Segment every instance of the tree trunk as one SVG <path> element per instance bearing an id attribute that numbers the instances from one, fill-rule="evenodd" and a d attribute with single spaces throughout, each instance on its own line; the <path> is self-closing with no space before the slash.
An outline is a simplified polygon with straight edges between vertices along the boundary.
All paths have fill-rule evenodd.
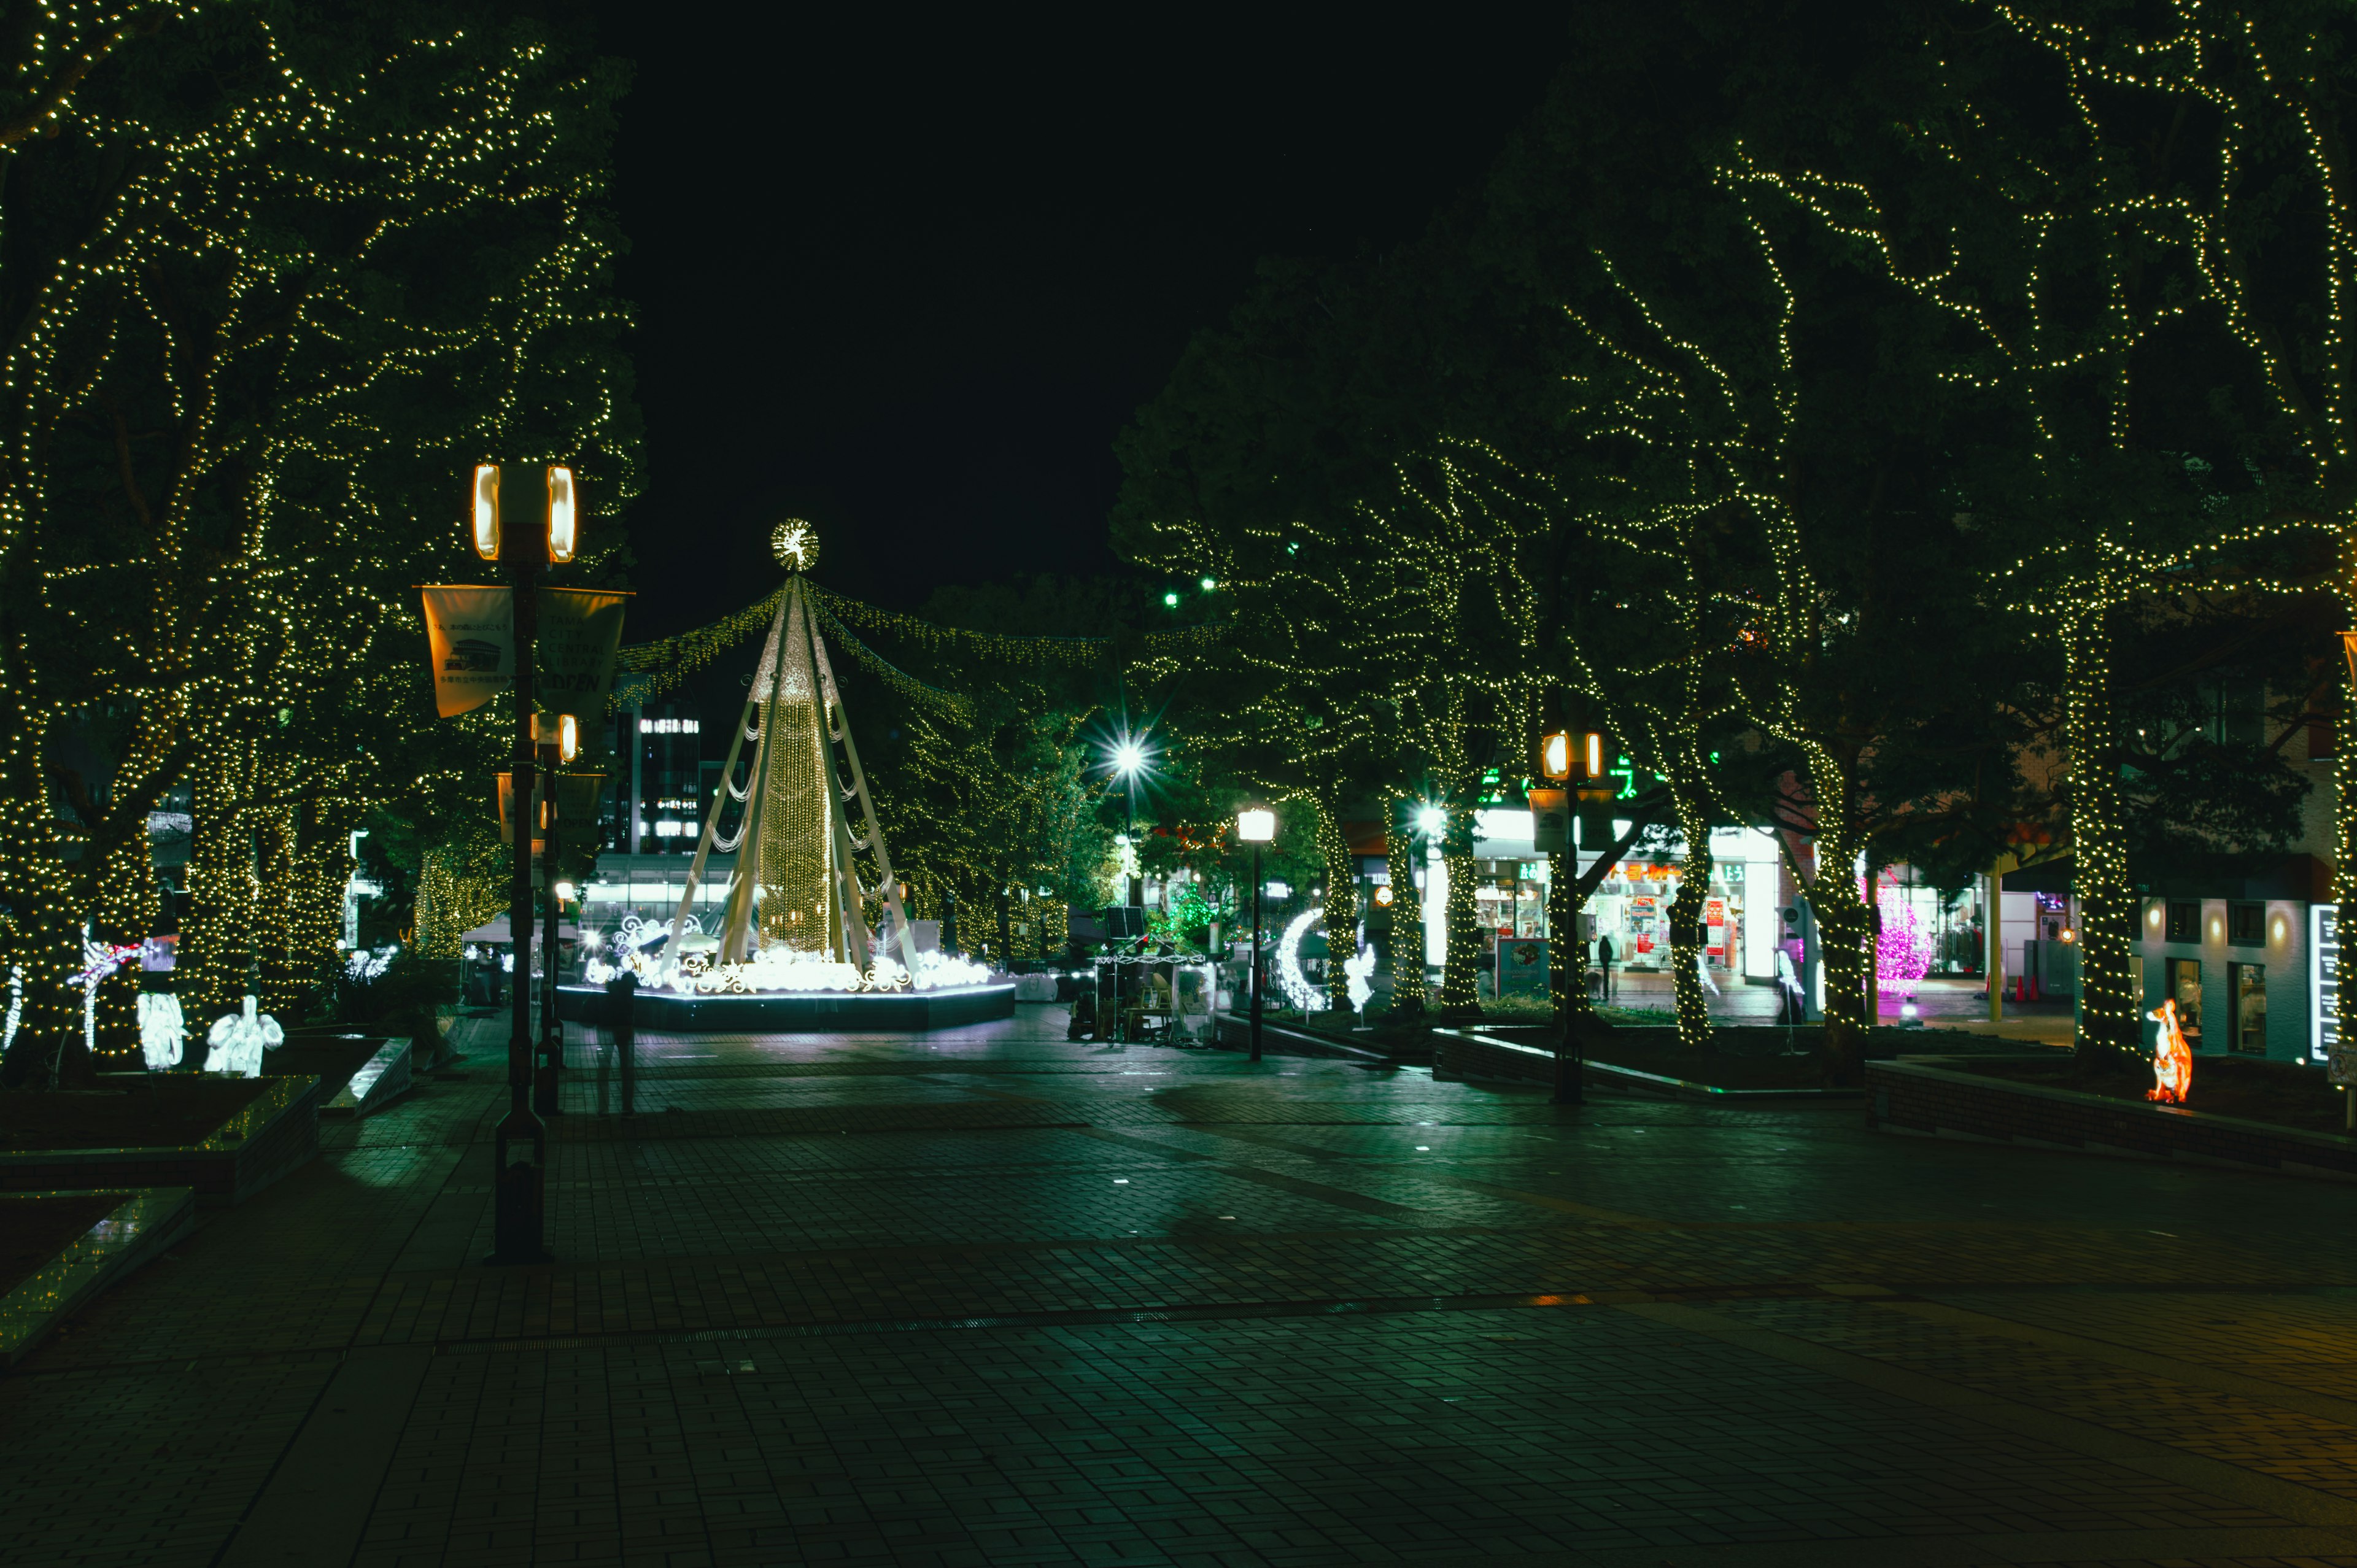
<path id="1" fill-rule="evenodd" d="M 135 839 L 123 843 L 108 857 L 100 879 L 94 927 L 97 940 L 124 945 L 144 943 L 155 926 L 160 909 L 161 892 L 146 832 L 143 830 Z M 124 1070 L 141 1065 L 137 1004 L 142 972 L 137 960 L 112 971 L 98 989 L 96 1014 L 98 1066 L 106 1070 Z"/>
<path id="2" fill-rule="evenodd" d="M 1390 1020 L 1405 1024 L 1421 1023 L 1426 1011 L 1426 942 L 1421 897 L 1415 879 L 1416 860 L 1415 837 L 1401 820 L 1403 811 L 1414 811 L 1413 801 L 1404 799 L 1394 802 L 1386 841 L 1388 871 L 1392 896 L 1389 971 L 1394 984 Z"/>
<path id="3" fill-rule="evenodd" d="M 2072 618 L 2064 632 L 2067 765 L 2070 789 L 2073 886 L 2080 907 L 2080 1023 L 2078 1047 L 2083 1058 L 2143 1057 L 2140 998 L 2135 995 L 2130 965 L 2137 903 L 2129 882 L 2116 760 L 2108 606 L 2098 607 Z"/>
<path id="4" fill-rule="evenodd" d="M 1554 1025 L 1560 1034 L 1585 1025 L 1592 1011 L 1586 979 L 1586 949 L 1579 932 L 1585 900 L 1578 892 L 1577 855 L 1570 852 L 1553 852 L 1549 856 L 1547 925 L 1549 942 L 1549 986 Z"/>
<path id="5" fill-rule="evenodd" d="M 251 985 L 254 907 L 253 836 L 243 808 L 251 794 L 250 743 L 221 736 L 199 759 L 194 777 L 194 830 L 187 871 L 189 910 L 182 923 L 176 961 L 177 986 L 191 1036 L 201 1036 L 214 1019 L 238 1010 Z"/>
<path id="6" fill-rule="evenodd" d="M 1827 1083 L 1837 1088 L 1862 1084 L 1867 1036 L 1871 1025 L 1866 1012 L 1867 949 L 1870 939 L 1866 908 L 1852 887 L 1853 878 L 1839 870 L 1829 876 L 1822 870 L 1811 900 L 1818 929 L 1819 951 L 1825 976 L 1824 1020 Z"/>
<path id="7" fill-rule="evenodd" d="M 1697 797 L 1682 789 L 1675 796 L 1685 854 L 1678 890 L 1672 901 L 1669 915 L 1675 1013 L 1680 1045 L 1693 1050 L 1707 1050 L 1711 1043 L 1711 1024 L 1699 967 L 1705 957 L 1701 937 L 1705 904 L 1715 863 L 1709 839 L 1708 819 Z"/>
<path id="8" fill-rule="evenodd" d="M 1824 1026 L 1825 1079 L 1829 1086 L 1846 1087 L 1862 1084 L 1867 1035 L 1872 1024 L 1866 1012 L 1865 976 L 1871 932 L 1857 878 L 1858 847 L 1852 836 L 1852 795 L 1849 779 L 1831 753 L 1819 745 L 1811 746 L 1810 785 L 1816 824 L 1815 873 L 1808 890 L 1825 979 Z"/>
<path id="9" fill-rule="evenodd" d="M 1481 1015 L 1477 991 L 1478 961 L 1481 946 L 1475 896 L 1476 864 L 1472 855 L 1475 813 L 1472 805 L 1452 802 L 1447 807 L 1448 823 L 1444 843 L 1443 863 L 1447 872 L 1446 942 L 1441 1008 L 1443 1018 L 1479 1019 Z"/>
<path id="10" fill-rule="evenodd" d="M 1344 1019 L 1352 1012 L 1344 960 L 1357 956 L 1357 925 L 1356 865 L 1339 822 L 1336 802 L 1323 799 L 1315 802 L 1318 818 L 1318 836 L 1326 871 L 1326 894 L 1323 908 L 1323 926 L 1329 952 L 1326 982 L 1329 1009 Z"/>
<path id="11" fill-rule="evenodd" d="M 46 725 L 13 703 L 0 707 L 16 725 L 5 737 L 6 753 L 0 755 L 0 1008 L 14 1008 L 15 1032 L 9 1036 L 15 1066 L 34 1059 L 44 1072 L 59 1036 L 80 1033 L 80 992 L 69 983 L 81 965 L 80 925 L 38 764 Z"/>
<path id="12" fill-rule="evenodd" d="M 255 843 L 255 884 L 253 902 L 253 940 L 256 993 L 262 1011 L 286 1022 L 296 1017 L 305 984 L 294 931 L 297 898 L 296 874 L 297 844 L 294 814 L 282 807 L 264 807 L 249 811 Z"/>
<path id="13" fill-rule="evenodd" d="M 2336 940 L 2341 937 L 2337 925 L 2341 912 L 2357 912 L 2357 755 L 2351 754 L 2357 746 L 2357 669 L 2344 669 L 2353 678 L 2352 685 L 2345 685 L 2334 737 L 2335 824 L 2332 890 L 2337 908 L 2333 918 Z M 2357 525 L 2344 526 L 2342 549 L 2344 559 L 2341 590 L 2346 624 L 2357 625 Z M 2357 1027 L 2357 961 L 2340 961 L 2337 965 L 2335 1019 L 2351 1021 Z M 2346 1047 L 2336 1035 L 2336 1049 Z M 2319 961 L 2317 955 L 2309 954 L 2309 962 Z"/>
<path id="14" fill-rule="evenodd" d="M 314 1000 L 323 1004 L 332 997 L 333 978 L 342 939 L 345 897 L 352 875 L 352 816 L 316 811 L 297 845 L 297 879 L 300 891 L 294 924 L 294 939 Z"/>

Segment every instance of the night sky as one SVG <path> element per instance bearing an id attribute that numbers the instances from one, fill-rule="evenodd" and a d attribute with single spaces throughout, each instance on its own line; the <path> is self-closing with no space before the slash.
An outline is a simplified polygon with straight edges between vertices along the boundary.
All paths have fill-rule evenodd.
<path id="1" fill-rule="evenodd" d="M 1566 8 L 1430 12 L 1426 26 L 1391 26 L 1352 10 L 1286 18 L 1189 9 L 1108 11 L 1082 27 L 1004 12 L 929 19 L 899 7 L 657 8 L 607 5 L 598 48 L 636 61 L 637 81 L 624 110 L 614 197 L 634 248 L 621 276 L 640 319 L 633 348 L 649 434 L 647 487 L 628 520 L 637 558 L 632 640 L 682 629 L 752 601 L 776 582 L 765 539 L 777 516 L 805 515 L 822 528 L 822 581 L 897 608 L 916 608 L 934 587 L 1039 571 L 1115 571 L 1103 524 L 1120 479 L 1111 443 L 1135 408 L 1157 393 L 1193 329 L 1224 320 L 1265 254 L 1346 256 L 1412 237 L 1442 202 L 1473 187 L 1574 43 Z"/>

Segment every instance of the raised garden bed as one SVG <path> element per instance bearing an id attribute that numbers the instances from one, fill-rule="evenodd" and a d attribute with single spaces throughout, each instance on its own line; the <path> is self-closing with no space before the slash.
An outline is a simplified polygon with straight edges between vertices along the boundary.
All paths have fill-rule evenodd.
<path id="1" fill-rule="evenodd" d="M 1354 1033 L 1304 1023 L 1295 1016 L 1279 1021 L 1263 1017 L 1263 1054 L 1339 1058 L 1368 1065 L 1386 1065 L 1394 1060 L 1374 1032 Z M 1241 1050 L 1249 1048 L 1250 1025 L 1247 1014 L 1224 1013 L 1214 1015 L 1211 1044 L 1224 1048 Z"/>
<path id="2" fill-rule="evenodd" d="M 2346 1132 L 2346 1101 L 2319 1070 L 2295 1063 L 2244 1058 L 2196 1055 L 2188 1109 L 2332 1135 Z M 2142 1104 L 2155 1079 L 2148 1068 L 2113 1061 L 2085 1068 L 2072 1055 L 2058 1052 L 2050 1059 L 1977 1061 L 1955 1064 L 1977 1074 Z"/>
<path id="3" fill-rule="evenodd" d="M 15 1365 L 85 1300 L 163 1251 L 193 1225 L 196 1195 L 183 1187 L 128 1192 L 57 1192 L 0 1195 L 0 1369 Z"/>
<path id="4" fill-rule="evenodd" d="M 2095 1075 L 2081 1079 L 2112 1090 L 2069 1087 L 2071 1069 L 2061 1065 L 2044 1080 L 1986 1069 L 1995 1064 L 1957 1060 L 1915 1060 L 1868 1064 L 1868 1125 L 1884 1131 L 2267 1171 L 2307 1176 L 2357 1181 L 2357 1141 L 2342 1133 L 2143 1101 L 2141 1087 L 2130 1097 L 2122 1075 Z M 2233 1101 L 2223 1089 L 2205 1101 L 2203 1068 L 2219 1066 L 2216 1058 L 2198 1058 L 2191 1090 L 2193 1106 Z M 2262 1085 L 2241 1103 L 2262 1107 L 2282 1102 L 2276 1090 Z"/>
<path id="5" fill-rule="evenodd" d="M 0 1195 L 0 1296 L 5 1296 L 53 1261 L 59 1252 L 122 1205 L 124 1195 L 117 1193 L 58 1193 L 37 1195 Z"/>
<path id="6" fill-rule="evenodd" d="M 1599 1080 L 1636 1090 L 1704 1099 L 1727 1094 L 1858 1095 L 1860 1088 L 1826 1090 L 1821 1026 L 1728 1026 L 1713 1030 L 1712 1049 L 1697 1052 L 1680 1044 L 1674 1028 L 1641 1026 L 1590 1030 L 1583 1037 L 1584 1069 Z M 1555 1035 L 1551 1026 L 1510 1026 L 1437 1032 L 1436 1070 L 1466 1078 L 1490 1077 L 1553 1083 Z M 2053 1048 L 2029 1042 L 1943 1031 L 1879 1027 L 1867 1035 L 1867 1058 L 1888 1059 L 1926 1048 L 2015 1056 L 2052 1057 Z"/>
<path id="7" fill-rule="evenodd" d="M 366 1116 L 398 1099 L 412 1088 L 413 1040 L 357 1033 L 323 1031 L 291 1034 L 281 1047 L 265 1054 L 264 1074 L 268 1077 L 316 1075 L 322 1082 L 321 1115 Z"/>
<path id="8" fill-rule="evenodd" d="M 312 1076 L 232 1079 L 186 1074 L 101 1075 L 97 1090 L 75 1092 L 0 1091 L 0 1191 L 188 1187 L 207 1204 L 236 1204 L 317 1155 L 320 1080 Z"/>
<path id="9" fill-rule="evenodd" d="M 101 1075 L 96 1089 L 52 1091 L 20 1090 L 0 1091 L 0 1155 L 45 1150 L 191 1145 L 202 1141 L 268 1092 L 272 1081 L 168 1073 Z"/>

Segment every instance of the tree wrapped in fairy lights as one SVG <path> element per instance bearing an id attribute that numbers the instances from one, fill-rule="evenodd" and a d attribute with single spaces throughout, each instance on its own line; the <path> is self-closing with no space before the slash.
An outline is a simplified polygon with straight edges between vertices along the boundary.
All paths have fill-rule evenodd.
<path id="1" fill-rule="evenodd" d="M 28 973 L 27 1028 L 55 1032 L 76 929 L 91 915 L 137 936 L 155 913 L 145 834 L 150 810 L 178 782 L 193 784 L 195 822 L 179 981 L 191 1017 L 228 1009 L 255 978 L 275 999 L 308 989 L 331 949 L 353 828 L 372 807 L 478 792 L 483 747 L 425 738 L 410 585 L 454 564 L 452 476 L 486 451 L 573 461 L 609 504 L 628 494 L 635 432 L 606 270 L 616 239 L 598 207 L 619 75 L 571 57 L 546 30 L 425 4 L 335 15 L 291 5 L 187 5 L 113 9 L 77 37 L 34 35 L 30 75 L 52 71 L 42 139 L 10 152 L 10 245 L 0 275 L 24 322 L 5 358 L 0 500 L 0 882 L 10 889 L 5 945 Z M 46 758 L 56 725 L 97 704 L 129 714 L 129 731 L 95 812 L 59 820 Z"/>

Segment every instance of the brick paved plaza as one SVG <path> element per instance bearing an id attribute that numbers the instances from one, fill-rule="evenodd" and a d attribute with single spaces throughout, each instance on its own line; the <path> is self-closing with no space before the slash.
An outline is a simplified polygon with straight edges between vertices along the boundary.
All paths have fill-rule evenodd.
<path id="1" fill-rule="evenodd" d="M 371 1120 L 329 1129 L 328 1154 L 107 1294 L 0 1387 L 0 1557 L 12 1568 L 68 1564 L 957 1563 L 1459 1562 L 1514 1554 L 1610 1565 L 2357 1563 L 2357 1263 L 2347 1255 L 2349 1193 L 2328 1184 L 1867 1133 L 1855 1101 L 1742 1110 L 1613 1097 L 1559 1112 L 1539 1095 L 1329 1062 L 1066 1043 L 1060 1009 L 1026 1006 L 1015 1021 L 932 1036 L 646 1038 L 639 1117 L 625 1120 L 593 1067 L 570 1075 L 550 1183 L 552 1266 L 490 1270 L 490 1128 L 504 1099 L 491 1025 L 468 1025 L 468 1069 Z"/>

